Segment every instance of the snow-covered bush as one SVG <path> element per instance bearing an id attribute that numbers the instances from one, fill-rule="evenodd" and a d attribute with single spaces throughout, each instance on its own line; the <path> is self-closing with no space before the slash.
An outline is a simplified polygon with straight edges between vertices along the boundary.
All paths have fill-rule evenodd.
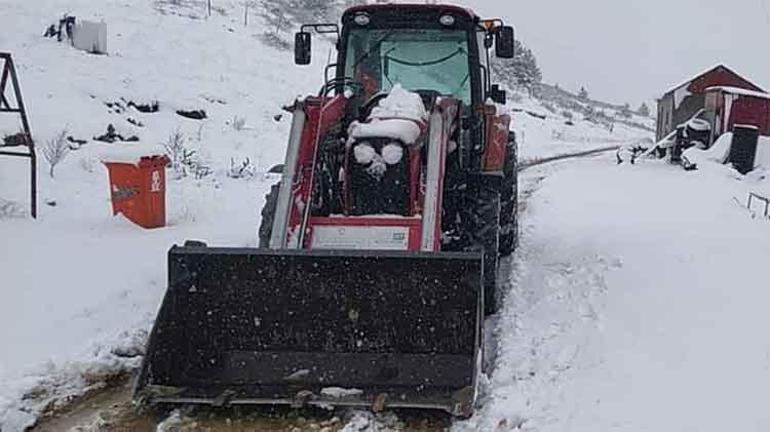
<path id="1" fill-rule="evenodd" d="M 241 117 L 237 115 L 235 115 L 232 120 L 232 126 L 234 130 L 238 131 L 242 131 L 245 127 L 246 121 L 245 117 Z"/>
<path id="2" fill-rule="evenodd" d="M 642 102 L 642 103 L 636 112 L 639 116 L 648 117 L 650 116 L 650 110 L 648 105 L 644 102 Z"/>
<path id="3" fill-rule="evenodd" d="M 234 179 L 249 178 L 253 177 L 255 172 L 255 168 L 252 164 L 249 158 L 236 162 L 236 158 L 231 158 L 230 162 L 230 166 L 227 173 L 227 176 Z"/>
<path id="4" fill-rule="evenodd" d="M 53 138 L 47 141 L 43 147 L 43 154 L 49 165 L 49 174 L 51 178 L 53 178 L 56 165 L 65 159 L 70 150 L 69 144 L 67 140 L 67 130 L 63 130 Z"/>
<path id="5" fill-rule="evenodd" d="M 9 218 L 22 217 L 25 213 L 23 207 L 14 201 L 10 201 L 0 198 L 0 220 Z"/>
<path id="6" fill-rule="evenodd" d="M 172 171 L 177 179 L 183 178 L 190 174 L 197 179 L 201 179 L 211 174 L 211 168 L 203 161 L 202 161 L 196 150 L 187 147 L 187 139 L 180 130 L 177 130 L 171 134 L 164 145 L 166 153 L 170 160 Z"/>

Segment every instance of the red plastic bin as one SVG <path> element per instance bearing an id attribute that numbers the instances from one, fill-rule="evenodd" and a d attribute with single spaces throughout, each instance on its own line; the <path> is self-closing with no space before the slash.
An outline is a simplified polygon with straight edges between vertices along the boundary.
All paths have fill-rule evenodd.
<path id="1" fill-rule="evenodd" d="M 166 223 L 165 194 L 166 188 L 166 180 L 165 169 L 169 161 L 168 157 L 155 155 L 141 157 L 138 163 L 114 162 L 104 161 L 109 173 L 109 177 L 113 215 L 121 213 L 130 220 L 144 228 L 153 228 L 164 227 Z"/>

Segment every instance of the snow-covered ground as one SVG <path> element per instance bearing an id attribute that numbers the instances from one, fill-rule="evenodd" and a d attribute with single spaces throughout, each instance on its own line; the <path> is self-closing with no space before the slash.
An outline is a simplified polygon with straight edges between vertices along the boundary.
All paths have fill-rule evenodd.
<path id="1" fill-rule="evenodd" d="M 274 180 L 264 173 L 282 159 L 290 118 L 273 119 L 296 95 L 317 92 L 328 47 L 317 42 L 314 67 L 294 67 L 291 53 L 264 46 L 257 36 L 263 32 L 256 19 L 244 27 L 240 0 L 218 0 L 212 17 L 203 19 L 203 1 L 179 1 L 182 8 L 155 1 L 7 0 L 0 3 L 0 50 L 13 52 L 34 135 L 40 148 L 64 129 L 74 138 L 90 140 L 56 167 L 56 179 L 48 178 L 46 161 L 40 157 L 40 213 L 37 221 L 26 218 L 27 181 L 25 160 L 0 157 L 0 361 L 0 429 L 10 432 L 30 424 L 49 401 L 81 392 L 110 375 L 134 369 L 165 289 L 165 253 L 172 244 L 195 238 L 219 245 L 254 246 L 264 194 Z M 672 290 L 673 283 L 656 266 L 685 258 L 674 277 L 698 293 L 701 279 L 713 283 L 718 250 L 737 260 L 743 244 L 767 234 L 767 228 L 732 203 L 732 193 L 743 199 L 742 183 L 723 171 L 688 176 L 660 163 L 617 168 L 609 158 L 555 171 L 532 171 L 529 180 L 549 174 L 527 207 L 525 237 L 519 259 L 515 292 L 510 295 L 500 326 L 501 353 L 486 406 L 466 426 L 484 429 L 505 419 L 503 430 L 514 429 L 518 417 L 540 427 L 565 428 L 549 423 L 582 399 L 571 397 L 578 391 L 622 389 L 623 380 L 580 378 L 601 389 L 574 379 L 548 378 L 552 365 L 568 365 L 562 376 L 587 370 L 592 356 L 601 356 L 598 323 L 615 326 L 632 309 L 657 324 L 633 329 L 669 329 L 665 311 L 648 311 L 656 300 L 673 309 L 673 304 L 657 297 Z M 168 176 L 168 228 L 147 231 L 111 214 L 107 173 L 101 161 L 121 152 L 156 154 L 176 131 L 213 173 L 202 178 Z M 575 119 L 573 127 L 553 114 L 543 120 L 526 112 L 547 113 L 539 102 L 526 98 L 512 104 L 522 159 L 528 160 L 645 138 L 648 133 L 619 125 L 613 130 Z M 45 28 L 66 12 L 87 19 L 104 19 L 108 26 L 108 56 L 93 56 L 40 36 Z M 124 136 L 137 135 L 141 142 L 105 144 L 90 139 L 105 132 L 110 123 Z M 608 297 L 630 292 L 600 319 L 587 320 L 577 306 L 605 312 Z M 255 175 L 238 179 L 227 176 L 232 159 L 237 163 L 249 158 Z M 719 290 L 707 284 L 705 300 L 691 298 L 681 306 L 692 312 L 701 300 L 714 307 Z M 128 101 L 147 103 L 158 100 L 160 112 L 146 115 L 126 106 Z M 204 109 L 209 117 L 201 122 L 176 116 L 176 109 Z M 690 247 L 684 239 L 720 233 L 701 256 L 702 242 Z M 714 371 L 716 377 L 751 371 L 740 362 Z M 15 132 L 19 126 L 0 117 L 0 133 Z M 606 348 L 613 353 L 622 334 L 613 329 Z M 593 412 L 646 412 L 630 405 Z M 573 356 L 570 350 L 584 339 L 593 342 Z M 673 345 L 677 326 L 660 340 Z M 719 229 L 699 233 L 713 218 Z M 655 342 L 654 334 L 645 333 L 634 340 Z M 726 220 L 736 220 L 740 231 L 727 230 Z M 633 366 L 642 365 L 639 350 L 633 351 Z M 617 375 L 617 356 L 605 361 Z M 602 279 L 611 288 L 603 291 L 593 285 Z M 105 104 L 116 102 L 124 107 L 117 112 Z M 586 296 L 597 304 L 567 299 Z M 696 337 L 695 349 L 708 349 Z M 747 294 L 740 299 L 762 304 Z M 621 397 L 606 397 L 621 405 Z"/>
<path id="2" fill-rule="evenodd" d="M 765 171 L 745 178 L 724 166 L 704 161 L 697 172 L 687 172 L 662 162 L 641 161 L 636 165 L 615 165 L 611 157 L 567 162 L 526 171 L 524 182 L 542 181 L 528 200 L 523 218 L 523 236 L 515 267 L 514 288 L 508 295 L 496 332 L 500 342 L 497 362 L 483 408 L 468 422 L 457 425 L 456 431 L 527 431 L 764 431 L 770 429 L 770 412 L 765 404 L 770 396 L 770 340 L 766 333 L 770 320 L 765 307 L 770 302 L 769 281 L 764 267 L 770 260 L 770 220 L 755 217 L 744 207 L 748 192 L 769 189 Z"/>

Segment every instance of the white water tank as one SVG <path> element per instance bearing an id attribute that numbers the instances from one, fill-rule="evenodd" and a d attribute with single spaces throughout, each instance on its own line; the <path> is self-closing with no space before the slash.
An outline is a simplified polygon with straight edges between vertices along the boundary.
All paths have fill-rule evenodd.
<path id="1" fill-rule="evenodd" d="M 105 22 L 95 22 L 84 20 L 78 20 L 73 31 L 73 44 L 75 48 L 91 53 L 98 54 L 107 54 L 107 27 Z"/>

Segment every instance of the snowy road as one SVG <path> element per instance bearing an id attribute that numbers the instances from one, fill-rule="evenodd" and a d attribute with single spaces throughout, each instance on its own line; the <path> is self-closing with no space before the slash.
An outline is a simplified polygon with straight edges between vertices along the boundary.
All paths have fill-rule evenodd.
<path id="1" fill-rule="evenodd" d="M 658 161 L 617 166 L 610 155 L 533 167 L 521 176 L 523 199 L 523 241 L 512 265 L 513 283 L 497 325 L 497 362 L 480 408 L 471 420 L 454 424 L 454 431 L 686 431 L 768 431 L 770 418 L 764 402 L 770 397 L 770 337 L 766 336 L 770 318 L 765 312 L 770 295 L 767 291 L 763 265 L 770 261 L 770 221 L 752 218 L 750 213 L 733 201 L 747 191 L 768 186 L 766 180 L 740 179 L 723 166 L 706 166 L 692 174 Z"/>
<path id="2" fill-rule="evenodd" d="M 483 408 L 471 421 L 457 425 L 455 430 L 612 431 L 763 431 L 770 430 L 770 412 L 765 405 L 770 395 L 770 344 L 766 266 L 770 259 L 770 222 L 754 219 L 732 199 L 744 199 L 747 190 L 768 185 L 766 181 L 738 180 L 725 167 L 707 166 L 696 173 L 687 173 L 663 163 L 615 166 L 608 158 L 533 169 L 525 177 L 545 178 L 527 204 L 516 278 L 498 326 L 499 350 L 497 364 Z"/>

